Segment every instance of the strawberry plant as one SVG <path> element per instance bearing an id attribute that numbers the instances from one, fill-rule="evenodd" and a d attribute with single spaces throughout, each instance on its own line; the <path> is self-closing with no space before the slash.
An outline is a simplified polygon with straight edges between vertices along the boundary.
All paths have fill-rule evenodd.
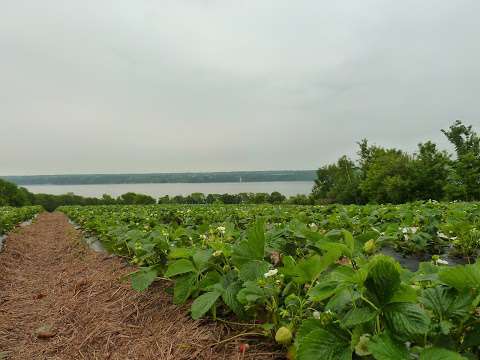
<path id="1" fill-rule="evenodd" d="M 480 311 L 480 264 L 474 261 L 478 254 L 477 226 L 480 220 L 480 206 L 476 203 L 445 203 L 428 202 L 397 205 L 338 206 L 193 205 L 65 207 L 61 209 L 74 221 L 99 238 L 110 251 L 126 257 L 140 268 L 129 276 L 133 287 L 141 292 L 159 277 L 166 277 L 174 282 L 173 303 L 181 304 L 191 301 L 191 315 L 195 320 L 204 317 L 229 319 L 254 320 L 263 332 L 299 360 L 320 359 L 473 359 L 479 357 Z M 399 259 L 403 254 L 418 255 L 427 262 L 418 261 L 418 270 L 406 270 L 394 259 L 381 253 L 386 246 L 394 250 Z M 459 262 L 472 262 L 466 265 L 451 266 L 449 262 L 456 256 Z"/>
<path id="2" fill-rule="evenodd" d="M 40 206 L 26 206 L 17 208 L 15 207 L 0 207 L 0 235 L 2 235 L 13 229 L 17 225 L 20 223 L 31 219 L 40 212 L 43 210 Z"/>

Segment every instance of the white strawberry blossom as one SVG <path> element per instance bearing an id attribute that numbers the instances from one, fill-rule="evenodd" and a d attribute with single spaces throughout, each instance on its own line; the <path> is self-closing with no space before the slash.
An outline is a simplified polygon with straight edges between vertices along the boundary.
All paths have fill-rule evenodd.
<path id="1" fill-rule="evenodd" d="M 401 229 L 403 234 L 406 234 L 410 232 L 414 234 L 417 232 L 418 228 L 419 227 L 404 227 L 402 228 Z"/>
<path id="2" fill-rule="evenodd" d="M 450 239 L 451 238 L 447 235 L 441 232 L 437 232 L 437 236 L 440 238 L 446 239 Z"/>
<path id="3" fill-rule="evenodd" d="M 278 269 L 273 269 L 271 270 L 267 271 L 269 272 L 264 273 L 264 277 L 266 278 L 274 276 L 278 273 Z"/>

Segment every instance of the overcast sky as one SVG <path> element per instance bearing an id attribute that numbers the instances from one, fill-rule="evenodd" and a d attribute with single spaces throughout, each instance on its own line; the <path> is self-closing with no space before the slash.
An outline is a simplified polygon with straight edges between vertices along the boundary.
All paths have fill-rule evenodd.
<path id="1" fill-rule="evenodd" d="M 55 0 L 0 0 L 0 175 L 28 174 L 299 169 L 314 169 L 344 154 L 354 155 L 357 141 L 365 137 L 378 144 L 413 151 L 417 143 L 430 138 L 445 148 L 446 144 L 440 131 L 459 118 L 480 130 L 480 0 L 341 1 L 261 0 L 153 0 L 149 1 Z"/>

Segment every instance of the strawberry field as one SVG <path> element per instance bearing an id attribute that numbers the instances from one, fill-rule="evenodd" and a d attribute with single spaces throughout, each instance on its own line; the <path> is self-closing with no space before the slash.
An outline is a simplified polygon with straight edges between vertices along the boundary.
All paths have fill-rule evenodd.
<path id="1" fill-rule="evenodd" d="M 480 247 L 480 203 L 446 203 L 428 202 L 401 205 L 331 206 L 215 205 L 178 205 L 65 207 L 59 208 L 88 233 L 97 237 L 109 251 L 126 258 L 139 269 L 130 275 L 132 286 L 139 291 L 144 291 L 159 277 L 173 280 L 173 300 L 177 305 L 191 301 L 191 317 L 249 324 L 279 344 L 292 359 L 400 359 L 477 359 L 480 354 L 480 262 L 476 261 Z M 404 267 L 400 265 L 404 258 L 414 260 L 414 266 Z"/>
<path id="2" fill-rule="evenodd" d="M 0 236 L 6 233 L 12 229 L 21 222 L 26 221 L 31 219 L 43 209 L 39 206 L 29 206 L 18 208 L 6 206 L 7 207 L 0 207 Z"/>

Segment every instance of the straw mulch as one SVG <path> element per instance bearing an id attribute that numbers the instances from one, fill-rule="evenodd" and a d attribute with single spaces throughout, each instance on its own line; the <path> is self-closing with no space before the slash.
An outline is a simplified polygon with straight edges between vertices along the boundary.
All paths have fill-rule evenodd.
<path id="1" fill-rule="evenodd" d="M 172 304 L 171 297 L 163 290 L 171 284 L 163 281 L 156 283 L 149 291 L 140 294 L 132 290 L 127 282 L 121 281 L 121 277 L 134 270 L 120 258 L 92 252 L 81 241 L 81 234 L 70 225 L 66 217 L 59 213 L 48 214 L 44 212 L 32 225 L 18 229 L 8 236 L 4 250 L 0 255 L 0 359 L 195 359 L 277 359 L 281 357 L 266 340 L 255 336 L 241 335 L 242 330 L 229 328 L 225 324 L 194 321 L 188 316 L 188 307 L 179 307 Z M 249 343 L 251 347 L 242 355 L 238 349 L 240 342 Z"/>

